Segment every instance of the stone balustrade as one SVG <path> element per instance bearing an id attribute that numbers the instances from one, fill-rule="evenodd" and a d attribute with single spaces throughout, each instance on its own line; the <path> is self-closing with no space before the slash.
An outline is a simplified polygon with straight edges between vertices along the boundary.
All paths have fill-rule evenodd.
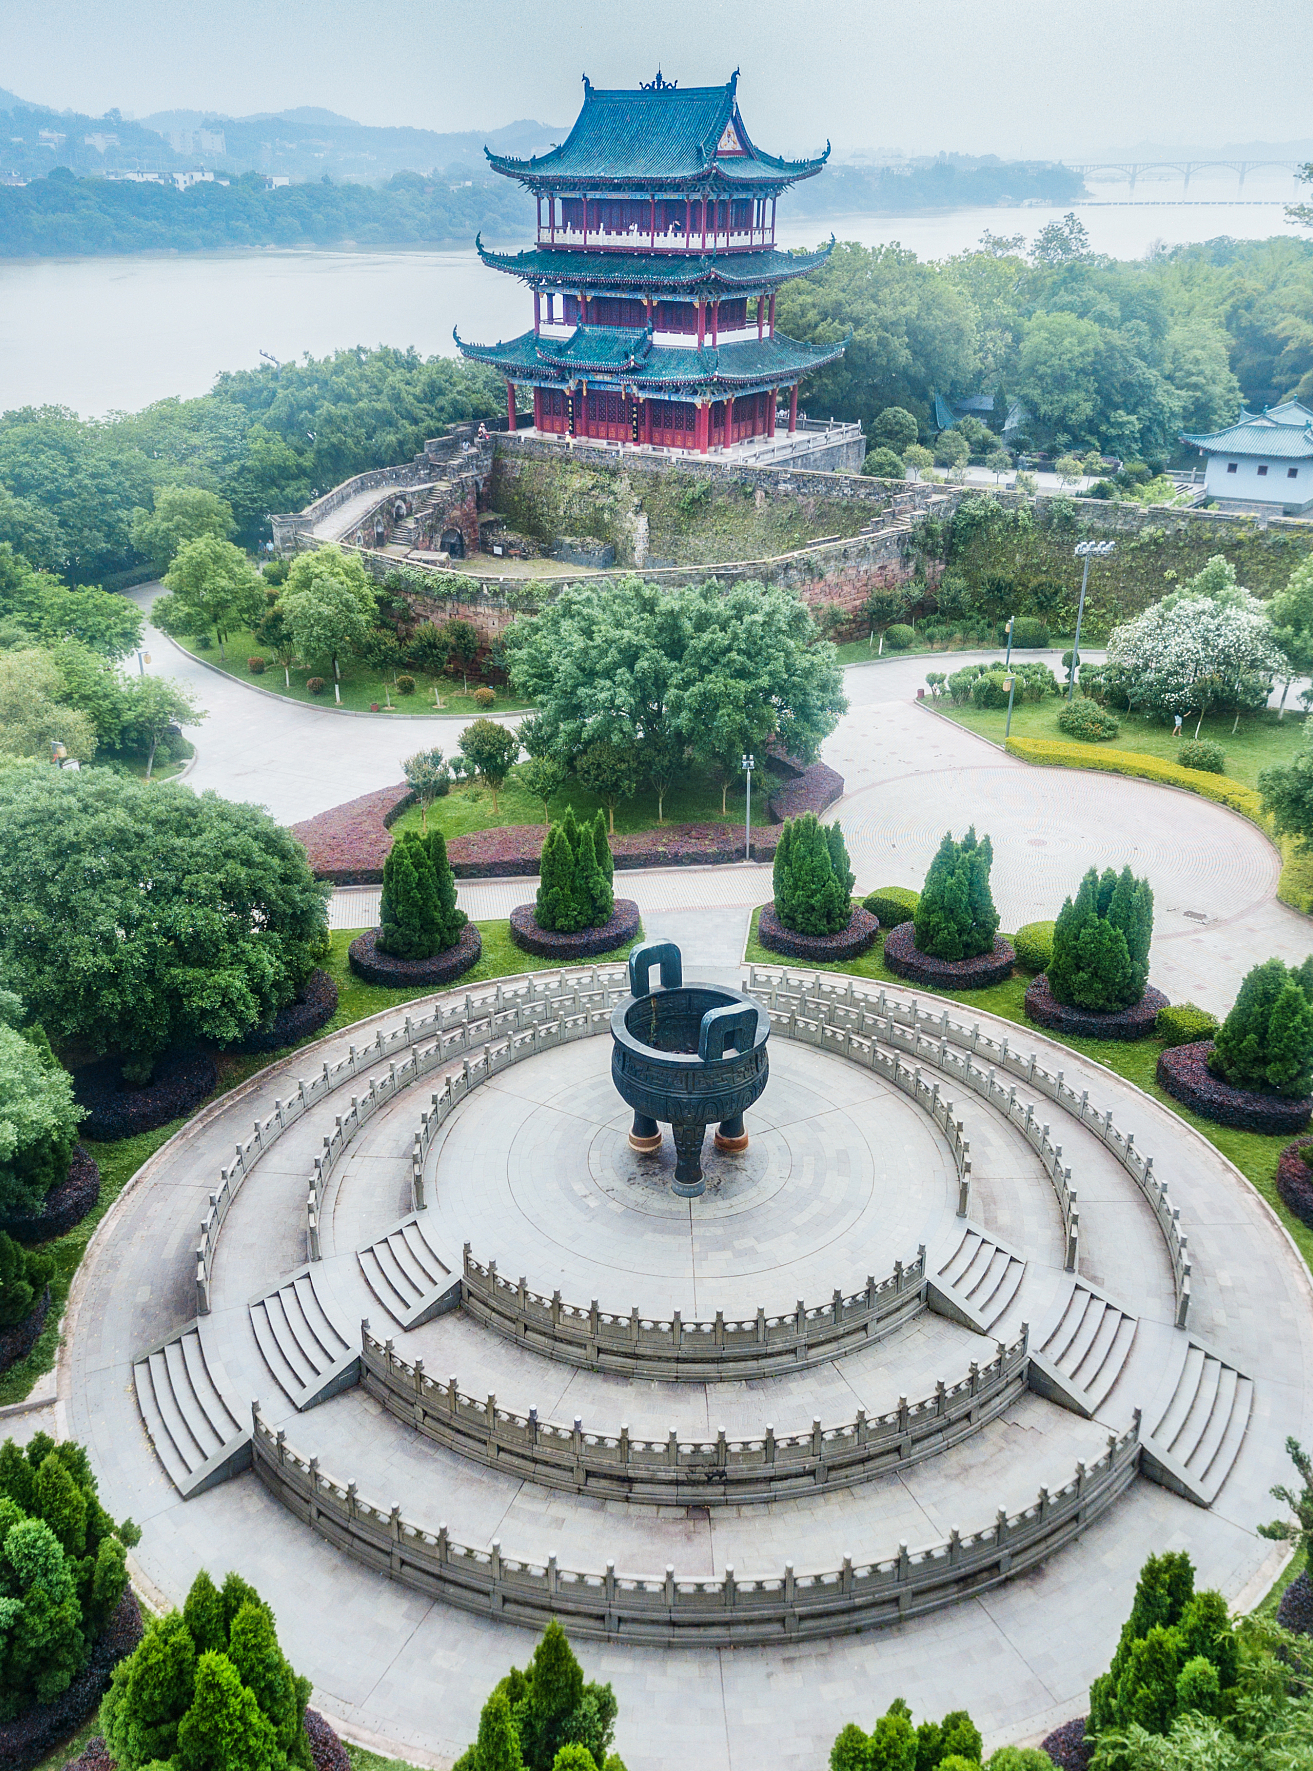
<path id="1" fill-rule="evenodd" d="M 854 1420 L 826 1428 L 817 1418 L 808 1433 L 776 1436 L 772 1425 L 749 1439 L 729 1439 L 723 1427 L 713 1442 L 688 1441 L 671 1428 L 663 1441 L 632 1436 L 626 1424 L 613 1433 L 586 1432 L 579 1418 L 569 1427 L 503 1409 L 492 1394 L 481 1400 L 461 1393 L 454 1377 L 444 1384 L 426 1375 L 422 1359 L 409 1363 L 396 1353 L 393 1341 L 374 1336 L 362 1323 L 361 1379 L 366 1390 L 407 1425 L 457 1454 L 544 1486 L 613 1499 L 660 1505 L 757 1503 L 852 1486 L 945 1450 L 1005 1411 L 1028 1386 L 1028 1329 L 1010 1347 L 999 1341 L 995 1357 L 983 1366 L 973 1361 L 966 1376 L 950 1384 L 938 1382 L 932 1395 L 912 1403 L 900 1396 L 897 1409 L 870 1417 L 861 1409 Z"/>
<path id="2" fill-rule="evenodd" d="M 685 1579 L 668 1565 L 662 1577 L 618 1574 L 612 1561 L 601 1571 L 579 1572 L 503 1555 L 499 1539 L 482 1551 L 454 1542 L 443 1524 L 434 1532 L 404 1518 L 400 1508 L 362 1499 L 354 1482 L 344 1484 L 288 1445 L 284 1430 L 271 1428 L 253 1404 L 252 1454 L 256 1474 L 277 1500 L 311 1529 L 364 1565 L 420 1593 L 472 1612 L 537 1629 L 556 1617 L 575 1637 L 699 1648 L 823 1638 L 900 1622 L 957 1602 L 1045 1560 L 1107 1510 L 1135 1477 L 1140 1458 L 1139 1413 L 1127 1434 L 1109 1436 L 1106 1453 L 1091 1465 L 1078 1462 L 1073 1478 L 1055 1494 L 1042 1487 L 1035 1502 L 1014 1515 L 1001 1508 L 990 1526 L 912 1551 L 905 1543 L 886 1559 L 859 1564 L 845 1556 L 841 1568 L 798 1575 L 791 1563 L 765 1579 L 737 1580 L 732 1566 L 719 1578 Z"/>
<path id="3" fill-rule="evenodd" d="M 1134 1134 L 1115 1127 L 1110 1108 L 1101 1113 L 1090 1103 L 1088 1089 L 1079 1094 L 1065 1082 L 1065 1072 L 1045 1070 L 1034 1052 L 1024 1057 L 1006 1036 L 996 1040 L 981 1032 L 980 1026 L 950 1019 L 949 1010 L 923 1011 L 915 997 L 904 1000 L 882 987 L 872 1003 L 870 992 L 855 990 L 852 978 L 841 984 L 833 975 L 790 976 L 788 968 L 750 967 L 748 989 L 772 1011 L 772 1029 L 842 1053 L 846 1035 L 860 1059 L 871 1062 L 864 1043 L 878 1038 L 957 1078 L 1005 1113 L 1021 1129 L 1044 1162 L 1063 1214 L 1067 1270 L 1079 1272 L 1079 1215 L 1069 1167 L 1062 1162 L 1061 1146 L 1050 1143 L 1049 1128 L 1036 1121 L 1032 1104 L 1020 1105 L 1015 1088 L 1005 1090 L 996 1073 L 1001 1070 L 1026 1082 L 1098 1137 L 1144 1194 L 1159 1225 L 1173 1273 L 1176 1327 L 1188 1326 L 1191 1292 L 1191 1262 L 1178 1208 L 1172 1206 L 1166 1185 L 1153 1174 L 1153 1158 L 1135 1149 Z M 991 1068 L 974 1065 L 970 1057 L 984 1053 Z"/>

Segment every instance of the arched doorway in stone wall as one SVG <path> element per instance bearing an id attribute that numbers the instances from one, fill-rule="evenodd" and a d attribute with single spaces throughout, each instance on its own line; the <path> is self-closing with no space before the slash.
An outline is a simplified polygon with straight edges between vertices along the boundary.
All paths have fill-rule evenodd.
<path id="1" fill-rule="evenodd" d="M 463 535 L 459 529 L 451 528 L 443 531 L 440 540 L 440 550 L 449 554 L 452 558 L 463 559 L 466 555 L 466 545 Z"/>

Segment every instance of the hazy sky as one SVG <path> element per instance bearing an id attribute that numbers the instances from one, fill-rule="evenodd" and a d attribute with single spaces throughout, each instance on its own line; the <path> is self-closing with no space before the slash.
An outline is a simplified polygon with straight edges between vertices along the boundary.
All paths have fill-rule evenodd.
<path id="1" fill-rule="evenodd" d="M 833 138 L 836 149 L 948 150 L 1068 158 L 1149 141 L 1194 144 L 1293 139 L 1313 131 L 1307 81 L 1313 58 L 1313 8 L 1304 0 L 1230 0 L 1222 6 L 1175 0 L 1100 0 L 1094 5 L 1035 0 L 672 0 L 663 5 L 577 0 L 551 6 L 522 0 L 140 0 L 0 0 L 0 84 L 37 102 L 99 115 L 114 105 L 140 115 L 164 108 L 208 108 L 231 114 L 317 104 L 373 124 L 413 124 L 443 131 L 488 128 L 523 117 L 568 124 L 579 108 L 581 71 L 597 85 L 631 86 L 657 69 L 685 84 L 720 82 L 739 64 L 744 118 L 755 139 L 766 148 L 797 154 Z"/>

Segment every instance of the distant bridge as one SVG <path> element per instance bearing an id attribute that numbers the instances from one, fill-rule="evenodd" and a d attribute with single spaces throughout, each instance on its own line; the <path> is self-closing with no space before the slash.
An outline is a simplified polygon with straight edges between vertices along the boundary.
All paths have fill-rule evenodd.
<path id="1" fill-rule="evenodd" d="M 1302 169 L 1303 162 L 1283 160 L 1162 160 L 1147 162 L 1122 162 L 1066 163 L 1070 169 L 1083 175 L 1102 172 L 1119 174 L 1127 180 L 1132 192 L 1141 176 L 1149 172 L 1168 171 L 1181 174 L 1186 192 L 1194 174 L 1202 171 L 1224 169 L 1238 174 L 1237 192 L 1242 191 L 1248 173 L 1261 169 L 1273 168 L 1285 170 L 1296 176 Z"/>

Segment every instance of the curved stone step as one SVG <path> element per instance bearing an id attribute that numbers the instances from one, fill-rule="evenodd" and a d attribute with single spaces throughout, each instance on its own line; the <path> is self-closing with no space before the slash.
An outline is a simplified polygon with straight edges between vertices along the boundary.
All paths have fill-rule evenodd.
<path id="1" fill-rule="evenodd" d="M 252 1328 L 264 1362 L 282 1391 L 299 1411 L 309 1408 L 359 1381 L 359 1350 L 329 1312 L 316 1290 L 313 1266 L 308 1265 L 295 1272 L 276 1289 L 252 1301 L 248 1307 Z"/>
<path id="2" fill-rule="evenodd" d="M 987 1334 L 1013 1303 L 1025 1274 L 1026 1260 L 1020 1253 L 968 1222 L 947 1259 L 939 1266 L 928 1293 L 930 1306 L 950 1315 Z"/>
<path id="3" fill-rule="evenodd" d="M 165 1471 L 185 1499 L 194 1495 L 250 1465 L 250 1428 L 241 1424 L 240 1404 L 226 1394 L 206 1358 L 198 1322 L 192 1322 L 168 1340 L 142 1354 L 133 1364 L 134 1386 L 144 1425 Z"/>
<path id="4" fill-rule="evenodd" d="M 1200 1505 L 1211 1506 L 1222 1486 L 1242 1445 L 1252 1409 L 1253 1382 L 1212 1349 L 1192 1335 L 1175 1388 L 1156 1425 L 1144 1439 L 1144 1474 Z"/>
<path id="5" fill-rule="evenodd" d="M 400 1327 L 410 1329 L 458 1305 L 460 1301 L 460 1277 L 453 1278 L 451 1268 L 431 1246 L 424 1232 L 426 1214 L 414 1213 L 356 1254 L 359 1267 L 372 1295 Z"/>
<path id="6" fill-rule="evenodd" d="M 1104 1404 L 1126 1365 L 1135 1340 L 1139 1320 L 1086 1282 L 1077 1279 L 1057 1323 L 1035 1350 L 1051 1363 L 1083 1401 L 1090 1414 L 1096 1414 Z"/>

